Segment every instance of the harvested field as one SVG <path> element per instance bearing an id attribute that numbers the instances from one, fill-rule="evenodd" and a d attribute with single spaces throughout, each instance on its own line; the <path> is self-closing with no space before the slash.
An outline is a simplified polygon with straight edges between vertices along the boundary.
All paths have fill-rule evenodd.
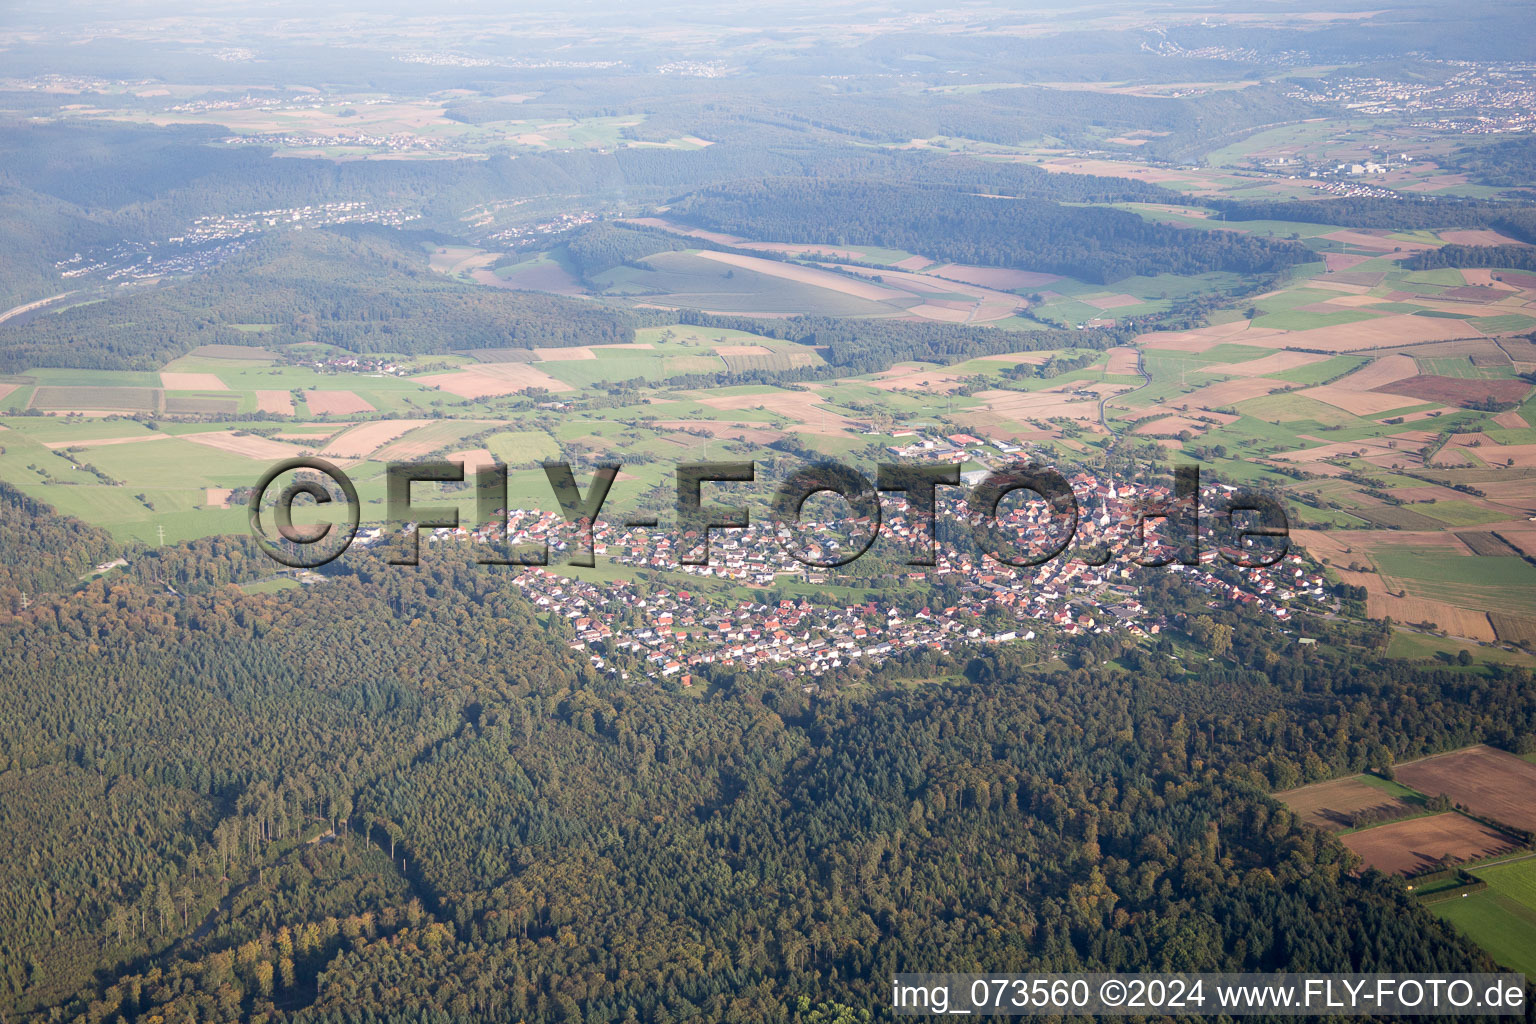
<path id="1" fill-rule="evenodd" d="M 339 429 L 331 429 L 323 431 L 295 432 L 282 433 L 274 435 L 277 439 L 288 441 L 297 442 L 323 441 L 337 434 Z M 336 427 L 343 427 L 350 426 L 350 424 L 337 424 Z"/>
<path id="2" fill-rule="evenodd" d="M 204 505 L 211 508 L 227 508 L 232 490 L 225 488 L 206 488 Z"/>
<path id="3" fill-rule="evenodd" d="M 218 344 L 211 344 L 197 347 L 190 351 L 185 358 L 216 359 L 224 359 L 232 361 L 257 362 L 274 362 L 280 358 L 279 354 L 260 347 Z"/>
<path id="4" fill-rule="evenodd" d="M 1437 435 L 1424 431 L 1407 431 L 1382 438 L 1368 438 L 1347 442 L 1335 442 L 1276 454 L 1270 457 L 1283 461 L 1314 462 L 1340 456 L 1369 458 L 1373 455 L 1405 455 L 1415 451 L 1433 439 Z M 1398 444 L 1397 450 L 1386 447 L 1393 442 Z M 1301 439 L 1315 441 L 1319 440 L 1303 435 Z M 1413 461 L 1417 461 L 1417 455 L 1413 455 Z"/>
<path id="5" fill-rule="evenodd" d="M 479 363 L 532 363 L 535 359 L 532 349 L 514 349 L 501 348 L 497 349 L 481 349 L 461 350 L 459 354 L 468 356 Z"/>
<path id="6" fill-rule="evenodd" d="M 949 264 L 936 268 L 932 268 L 925 272 L 936 277 L 975 285 L 990 289 L 1009 290 L 1042 287 L 1063 280 L 1059 275 L 1001 268 L 973 266 L 958 264 Z M 914 269 L 903 265 L 907 260 L 893 265 L 902 270 Z"/>
<path id="7" fill-rule="evenodd" d="M 590 347 L 575 347 L 551 348 L 534 348 L 533 352 L 537 361 L 546 362 L 559 361 L 592 360 L 597 358 L 596 354 Z"/>
<path id="8" fill-rule="evenodd" d="M 1345 271 L 1354 266 L 1371 258 L 1361 254 L 1325 253 L 1323 257 L 1327 271 L 1331 273 Z"/>
<path id="9" fill-rule="evenodd" d="M 1108 353 L 1109 357 L 1106 369 L 1106 374 L 1128 376 L 1138 375 L 1139 359 L 1139 354 L 1136 349 L 1124 348 L 1111 348 Z"/>
<path id="10" fill-rule="evenodd" d="M 1006 362 L 1011 365 L 1027 364 L 1032 365 L 1042 364 L 1048 361 L 1053 353 L 1038 351 L 1029 351 L 980 356 L 978 360 Z"/>
<path id="11" fill-rule="evenodd" d="M 122 437 L 56 441 L 44 441 L 40 443 L 51 449 L 58 450 L 77 447 L 92 448 L 169 439 L 171 435 L 160 433 L 145 433 L 145 434 Z"/>
<path id="12" fill-rule="evenodd" d="M 697 254 L 700 258 L 815 287 L 823 288 L 843 294 L 872 301 L 885 301 L 893 299 L 911 299 L 906 292 L 816 269 L 778 261 L 709 250 L 700 250 Z"/>
<path id="13" fill-rule="evenodd" d="M 910 272 L 918 272 L 932 265 L 934 261 L 922 256 L 910 256 L 890 264 L 897 269 Z"/>
<path id="14" fill-rule="evenodd" d="M 1476 485 L 1483 491 L 1487 501 L 1495 505 L 1503 505 L 1518 510 L 1524 515 L 1536 514 L 1536 483 L 1527 479 L 1512 479 L 1485 483 Z"/>
<path id="15" fill-rule="evenodd" d="M 882 373 L 870 381 L 873 386 L 886 390 L 915 390 L 928 393 L 951 394 L 961 385 L 966 376 L 934 369 L 914 368 L 909 364 L 894 367 Z"/>
<path id="16" fill-rule="evenodd" d="M 1449 289 L 1442 294 L 1442 298 L 1450 298 L 1465 302 L 1484 304 L 1492 303 L 1516 294 L 1510 290 L 1478 285 L 1468 285 Z"/>
<path id="17" fill-rule="evenodd" d="M 280 390 L 256 390 L 255 394 L 258 411 L 275 414 L 290 415 L 295 411 L 291 392 Z"/>
<path id="18" fill-rule="evenodd" d="M 906 312 L 910 315 L 929 320 L 933 320 L 950 323 L 966 323 L 972 318 L 966 309 L 955 309 L 934 303 L 922 303 L 911 307 Z M 1005 312 L 1002 316 L 1009 315 Z"/>
<path id="19" fill-rule="evenodd" d="M 1447 243 L 1474 246 L 1514 245 L 1523 244 L 1519 240 L 1508 237 L 1492 229 L 1463 229 L 1465 230 L 1439 231 L 1438 236 Z"/>
<path id="20" fill-rule="evenodd" d="M 1531 390 L 1531 385 L 1519 379 L 1487 379 L 1457 378 L 1429 375 L 1419 375 L 1400 380 L 1387 385 L 1395 394 L 1411 396 L 1421 400 L 1465 407 L 1470 403 L 1483 401 L 1490 398 L 1499 402 L 1518 402 Z"/>
<path id="21" fill-rule="evenodd" d="M 1333 274 L 1329 279 L 1331 284 L 1346 284 L 1359 285 L 1368 288 L 1374 288 L 1381 284 L 1386 278 L 1386 273 L 1382 271 L 1362 272 L 1348 271 Z"/>
<path id="22" fill-rule="evenodd" d="M 208 447 L 253 459 L 266 460 L 289 458 L 295 454 L 292 446 L 254 434 L 237 435 L 234 431 L 215 431 L 182 435 L 180 439 Z"/>
<path id="23" fill-rule="evenodd" d="M 1397 595 L 1400 584 L 1386 580 L 1377 572 L 1353 572 L 1346 567 L 1352 564 L 1371 564 L 1373 548 L 1382 545 L 1401 545 L 1417 547 L 1444 547 L 1448 553 L 1461 552 L 1462 544 L 1449 534 L 1440 531 L 1444 525 L 1422 516 L 1429 525 L 1420 533 L 1397 532 L 1387 535 L 1372 531 L 1323 531 L 1297 530 L 1292 532 L 1292 540 L 1315 557 L 1325 561 L 1349 585 L 1363 587 L 1367 592 L 1367 614 L 1377 618 L 1389 616 L 1396 622 L 1412 624 L 1430 621 L 1454 636 L 1483 641 L 1495 640 L 1493 628 L 1485 612 L 1462 608 L 1440 601 Z"/>
<path id="24" fill-rule="evenodd" d="M 1511 284 L 1523 289 L 1536 291 L 1536 274 L 1514 271 L 1500 270 L 1491 279 L 1504 283 Z"/>
<path id="25" fill-rule="evenodd" d="M 203 396 L 168 396 L 164 400 L 164 411 L 168 414 L 228 414 L 238 412 L 240 400 L 236 397 L 223 398 Z"/>
<path id="26" fill-rule="evenodd" d="M 1513 362 L 1520 364 L 1536 364 L 1536 343 L 1524 338 L 1501 338 L 1499 344 Z"/>
<path id="27" fill-rule="evenodd" d="M 1251 328 L 1249 321 L 1244 320 L 1179 332 L 1159 332 L 1140 335 L 1135 340 L 1136 345 L 1146 348 L 1188 352 L 1202 352 L 1225 342 L 1248 343 L 1250 339 L 1257 337 L 1283 336 L 1284 332 Z"/>
<path id="28" fill-rule="evenodd" d="M 1504 751 L 1481 745 L 1396 766 L 1393 774 L 1402 783 L 1431 797 L 1442 794 L 1480 816 L 1528 831 L 1536 831 L 1536 766 Z"/>
<path id="29" fill-rule="evenodd" d="M 340 434 L 324 447 L 323 454 L 339 458 L 358 459 L 367 458 L 384 445 L 431 421 L 413 420 L 389 420 L 362 424 Z"/>
<path id="30" fill-rule="evenodd" d="M 1140 436 L 1167 437 L 1176 436 L 1186 430 L 1198 435 L 1211 428 L 1212 425 L 1186 416 L 1171 415 L 1142 424 L 1134 429 L 1133 433 Z"/>
<path id="31" fill-rule="evenodd" d="M 1131 295 L 1121 293 L 1100 297 L 1086 297 L 1081 300 L 1086 304 L 1102 310 L 1118 308 L 1142 304 L 1143 300 Z"/>
<path id="32" fill-rule="evenodd" d="M 214 373 L 162 372 L 160 376 L 163 387 L 168 390 L 189 390 L 194 391 L 229 390 L 228 386 Z"/>
<path id="33" fill-rule="evenodd" d="M 1445 813 L 1374 827 L 1342 836 L 1340 841 L 1364 860 L 1367 865 L 1383 872 L 1409 876 L 1436 869 L 1444 863 L 1459 863 L 1481 859 L 1515 849 L 1519 844 L 1514 838 L 1456 813 Z"/>
<path id="34" fill-rule="evenodd" d="M 1335 296 L 1324 302 L 1297 307 L 1306 311 L 1335 312 L 1359 308 L 1368 308 L 1381 302 L 1380 298 L 1362 293 L 1369 290 L 1357 286 L 1337 285 L 1338 290 L 1359 288 L 1360 294 L 1343 294 Z"/>
<path id="35" fill-rule="evenodd" d="M 1099 420 L 1098 400 L 1104 396 L 1121 394 L 1135 385 L 1128 384 L 1094 384 L 1072 383 L 1032 392 L 993 390 L 978 392 L 973 397 L 984 403 L 988 411 L 1005 419 L 1016 421 L 1035 420 L 1048 420 L 1059 417 L 1097 424 Z M 966 418 L 974 418 L 976 413 L 967 413 Z"/>
<path id="36" fill-rule="evenodd" d="M 1359 390 L 1335 384 L 1315 387 L 1299 392 L 1302 396 L 1313 398 L 1355 415 L 1366 417 L 1375 416 L 1396 409 L 1419 404 L 1414 398 L 1382 390 Z"/>
<path id="37" fill-rule="evenodd" d="M 1491 532 L 1462 532 L 1454 535 L 1470 549 L 1474 555 L 1485 556 L 1506 556 L 1517 553 L 1506 543 Z"/>
<path id="38" fill-rule="evenodd" d="M 1349 352 L 1379 348 L 1392 348 L 1414 343 L 1461 339 L 1480 334 L 1476 329 L 1462 320 L 1423 317 L 1399 313 L 1351 323 L 1289 332 L 1279 332 L 1251 343 L 1278 348 L 1300 348 L 1325 352 Z M 1242 339 L 1245 344 L 1254 336 L 1250 335 Z"/>
<path id="39" fill-rule="evenodd" d="M 463 463 L 466 481 L 473 481 L 480 468 L 484 466 L 491 466 L 495 464 L 495 457 L 488 449 L 479 448 L 449 453 L 448 460 Z"/>
<path id="40" fill-rule="evenodd" d="M 1333 832 L 1351 827 L 1351 816 L 1361 811 L 1380 809 L 1399 817 L 1413 813 L 1414 808 L 1403 800 L 1356 778 L 1346 778 L 1311 785 L 1273 794 L 1274 798 L 1284 803 L 1307 823 Z"/>
<path id="41" fill-rule="evenodd" d="M 1238 363 L 1214 364 L 1206 368 L 1211 372 L 1249 377 L 1260 376 L 1283 372 L 1320 361 L 1324 361 L 1330 357 L 1321 354 L 1297 352 L 1286 350 L 1256 359 Z"/>
<path id="42" fill-rule="evenodd" d="M 453 372 L 412 378 L 415 382 L 466 398 L 476 398 L 514 394 L 532 388 L 540 388 L 552 392 L 568 392 L 576 389 L 572 386 L 527 363 L 508 362 L 478 364 L 471 368 Z"/>
<path id="43" fill-rule="evenodd" d="M 1323 234 L 1321 238 L 1375 251 L 1389 253 L 1400 249 L 1404 254 L 1438 247 L 1429 243 L 1409 241 L 1391 238 L 1385 229 L 1346 229 Z"/>
<path id="44" fill-rule="evenodd" d="M 1500 641 L 1525 646 L 1529 648 L 1536 648 L 1536 619 L 1502 613 L 1494 612 L 1489 614 L 1490 620 Z"/>
<path id="45" fill-rule="evenodd" d="M 438 420 L 419 427 L 376 450 L 370 458 L 376 461 L 386 461 L 390 462 L 419 460 L 463 443 L 465 437 L 480 432 L 489 425 L 489 421 L 467 420 Z"/>
<path id="46" fill-rule="evenodd" d="M 1211 409 L 1215 409 L 1234 405 L 1239 402 L 1266 395 L 1290 386 L 1286 382 L 1269 379 L 1249 377 L 1231 380 L 1208 385 L 1189 394 L 1169 398 L 1166 404 Z"/>
<path id="47" fill-rule="evenodd" d="M 1355 514 L 1373 525 L 1401 530 L 1431 530 L 1444 525 L 1438 520 L 1403 506 L 1382 505 L 1355 509 Z"/>
<path id="48" fill-rule="evenodd" d="M 1518 526 L 1511 526 L 1501 525 L 1498 529 L 1499 536 L 1526 557 L 1536 558 L 1536 525 L 1525 523 Z"/>
<path id="49" fill-rule="evenodd" d="M 161 390 L 152 388 L 107 386 L 45 386 L 36 387 L 29 404 L 29 408 L 64 412 L 77 411 L 110 411 L 153 412 L 159 409 Z"/>
<path id="50" fill-rule="evenodd" d="M 374 411 L 374 407 L 364 399 L 350 391 L 318 390 L 303 392 L 305 401 L 311 413 L 316 415 L 329 414 L 347 415 L 357 413 Z"/>
<path id="51" fill-rule="evenodd" d="M 760 406 L 792 421 L 792 430 L 813 434 L 834 435 L 857 432 L 854 422 L 825 404 L 822 396 L 813 391 L 787 391 L 773 394 L 752 394 L 723 396 L 700 393 L 697 398 L 702 404 L 725 410 L 754 409 Z"/>
<path id="52" fill-rule="evenodd" d="M 783 432 L 765 427 L 761 424 L 747 421 L 703 420 L 656 421 L 657 428 L 680 434 L 706 435 L 710 437 L 766 444 L 780 439 L 784 436 Z"/>

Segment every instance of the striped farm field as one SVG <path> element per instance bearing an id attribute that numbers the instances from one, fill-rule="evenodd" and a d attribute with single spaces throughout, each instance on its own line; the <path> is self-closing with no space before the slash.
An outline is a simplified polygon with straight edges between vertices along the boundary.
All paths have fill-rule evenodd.
<path id="1" fill-rule="evenodd" d="M 36 387 L 30 403 L 31 408 L 50 411 L 105 411 L 154 412 L 159 408 L 161 392 L 154 388 L 106 386 L 45 386 Z"/>
<path id="2" fill-rule="evenodd" d="M 1398 781 L 1430 797 L 1442 794 L 1479 815 L 1520 829 L 1536 830 L 1536 766 L 1512 754 L 1483 744 L 1395 766 L 1394 773 Z"/>

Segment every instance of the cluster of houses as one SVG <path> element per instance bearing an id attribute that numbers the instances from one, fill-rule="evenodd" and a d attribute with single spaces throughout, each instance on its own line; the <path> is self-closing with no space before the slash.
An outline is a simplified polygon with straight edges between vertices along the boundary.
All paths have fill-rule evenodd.
<path id="1" fill-rule="evenodd" d="M 1163 616 L 1144 607 L 1136 596 L 1147 573 L 1176 572 L 1223 604 L 1256 607 L 1284 623 L 1297 600 L 1323 602 L 1326 584 L 1321 572 L 1292 552 L 1270 567 L 1240 568 L 1219 559 L 1212 513 L 1203 513 L 1201 564 L 1142 565 L 1172 553 L 1155 517 L 1147 519 L 1145 550 L 1137 518 L 1145 508 L 1168 501 L 1165 490 L 1114 485 L 1080 473 L 1070 480 L 1083 508 L 1070 547 L 1040 565 L 1014 567 L 949 540 L 964 531 L 965 507 L 960 501 L 940 502 L 934 566 L 908 565 L 914 552 L 930 550 L 928 526 L 903 512 L 885 517 L 873 552 L 883 552 L 891 597 L 850 604 L 810 598 L 765 601 L 760 591 L 787 583 L 835 585 L 842 569 L 805 564 L 789 556 L 773 524 L 710 531 L 708 564 L 682 565 L 684 548 L 697 554 L 697 538 L 680 539 L 660 530 L 621 527 L 602 519 L 592 526 L 567 523 L 558 513 L 512 512 L 507 537 L 516 545 L 548 545 L 550 568 L 529 568 L 515 583 L 536 607 L 571 623 L 571 647 L 584 651 L 596 668 L 629 678 L 635 671 L 652 681 L 674 678 L 686 686 L 704 665 L 775 669 L 810 679 L 856 663 L 873 666 L 899 654 L 925 650 L 941 652 L 961 646 L 1122 631 L 1138 638 L 1156 635 L 1168 625 Z M 1062 534 L 1043 539 L 1053 515 L 1042 502 L 1018 503 L 999 513 L 998 526 L 1019 552 L 1055 546 Z M 652 573 L 643 588 L 628 582 L 589 582 L 559 568 L 564 556 L 586 545 L 589 536 L 594 555 Z M 425 538 L 428 544 L 463 540 L 492 543 L 499 525 L 438 531 Z M 833 541 L 807 543 L 800 553 L 825 564 L 848 553 Z M 928 586 L 946 597 L 925 606 L 910 597 L 914 588 Z M 866 519 L 830 524 L 867 536 L 873 527 Z M 1201 494 L 1208 509 L 1222 497 L 1223 487 L 1212 487 Z M 688 585 L 687 577 L 713 582 Z"/>
<path id="2" fill-rule="evenodd" d="M 146 242 L 126 241 L 76 254 L 55 263 L 55 267 L 66 280 L 100 274 L 107 280 L 143 280 L 211 270 L 248 246 L 253 236 L 269 230 L 298 230 L 335 225 L 370 223 L 398 227 L 420 216 L 398 208 L 378 208 L 362 201 L 345 201 L 231 214 L 208 215 L 197 217 L 183 234 Z"/>
<path id="3" fill-rule="evenodd" d="M 286 148 L 309 149 L 340 147 L 366 148 L 386 153 L 453 152 L 455 140 L 406 132 L 381 133 L 364 131 L 326 133 L 306 132 L 272 133 L 257 135 L 231 135 L 220 140 L 227 145 L 256 145 Z"/>
<path id="4" fill-rule="evenodd" d="M 359 373 L 373 375 L 405 376 L 415 371 L 408 365 L 398 363 L 391 359 L 364 355 L 348 355 L 319 358 L 309 358 L 301 357 L 294 360 L 293 365 L 305 366 L 322 373 Z"/>
<path id="5" fill-rule="evenodd" d="M 1524 62 L 1423 61 L 1427 64 L 1443 66 L 1448 72 L 1442 79 L 1429 76 L 1414 82 L 1371 76 L 1349 75 L 1310 80 L 1289 90 L 1286 97 L 1312 103 L 1335 105 L 1366 115 L 1402 114 L 1443 116 L 1413 123 L 1413 127 L 1468 133 L 1529 132 L 1536 123 L 1536 64 Z"/>

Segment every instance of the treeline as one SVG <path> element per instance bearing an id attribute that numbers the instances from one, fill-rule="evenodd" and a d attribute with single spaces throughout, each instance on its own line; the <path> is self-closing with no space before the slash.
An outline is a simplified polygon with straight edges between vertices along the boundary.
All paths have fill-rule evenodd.
<path id="1" fill-rule="evenodd" d="M 660 232 L 642 231 L 607 223 L 595 223 L 576 229 L 564 238 L 565 249 L 581 280 L 591 286 L 594 277 L 606 271 L 663 251 L 674 251 L 695 247 L 696 242 Z"/>
<path id="2" fill-rule="evenodd" d="M 1311 201 L 1264 202 L 1245 200 L 1208 200 L 1205 205 L 1223 212 L 1229 220 L 1275 220 L 1394 230 L 1453 228 L 1493 228 L 1519 240 L 1536 243 L 1536 205 L 1497 203 L 1468 200 L 1381 198 L 1360 197 Z"/>
<path id="3" fill-rule="evenodd" d="M 845 182 L 773 179 L 705 190 L 673 203 L 669 215 L 699 226 L 759 239 L 891 247 L 955 262 L 1053 272 L 1103 284 L 1140 274 L 1170 273 L 1192 275 L 1217 270 L 1246 274 L 1271 273 L 1314 258 L 1304 246 L 1232 232 L 1181 229 L 1151 223 L 1131 213 L 1108 208 L 1063 206 L 1046 200 L 984 197 L 947 189 Z"/>
<path id="4" fill-rule="evenodd" d="M 1444 268 L 1504 268 L 1522 270 L 1536 270 L 1536 247 L 1525 245 L 1474 246 L 1455 244 L 1447 245 L 1415 253 L 1403 262 L 1408 269 L 1421 270 Z"/>

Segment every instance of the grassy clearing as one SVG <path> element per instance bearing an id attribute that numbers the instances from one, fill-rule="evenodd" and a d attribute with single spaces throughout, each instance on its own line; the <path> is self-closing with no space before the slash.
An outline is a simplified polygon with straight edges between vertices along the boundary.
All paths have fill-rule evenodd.
<path id="1" fill-rule="evenodd" d="M 1429 906 L 1432 911 L 1449 922 L 1484 949 L 1505 967 L 1531 975 L 1536 974 L 1536 857 L 1474 870 L 1474 876 L 1488 883 L 1488 889 Z"/>
<path id="2" fill-rule="evenodd" d="M 1514 665 L 1530 665 L 1534 659 L 1531 655 L 1485 646 L 1399 629 L 1394 632 L 1387 649 L 1388 657 L 1412 660 L 1434 660 L 1442 663 L 1446 658 L 1454 659 L 1461 650 L 1467 650 L 1472 656 L 1476 665 L 1491 662 Z"/>
<path id="3" fill-rule="evenodd" d="M 1349 373 L 1368 362 L 1368 358 L 1356 356 L 1336 356 L 1323 361 L 1265 375 L 1269 378 L 1305 385 L 1317 385 Z"/>
<path id="4" fill-rule="evenodd" d="M 1467 501 L 1440 501 L 1415 507 L 1427 516 L 1452 526 L 1476 525 L 1502 521 L 1508 516 Z"/>
<path id="5" fill-rule="evenodd" d="M 1286 423 L 1309 422 L 1328 427 L 1354 427 L 1367 425 L 1365 421 L 1332 405 L 1294 393 L 1286 393 L 1259 397 L 1238 403 L 1236 408 L 1246 415 L 1272 422 Z"/>
<path id="6" fill-rule="evenodd" d="M 1349 310 L 1326 313 L 1310 312 L 1292 309 L 1260 316 L 1252 322 L 1255 327 L 1292 331 L 1303 331 L 1354 323 L 1375 318 L 1375 314 L 1361 310 Z"/>

